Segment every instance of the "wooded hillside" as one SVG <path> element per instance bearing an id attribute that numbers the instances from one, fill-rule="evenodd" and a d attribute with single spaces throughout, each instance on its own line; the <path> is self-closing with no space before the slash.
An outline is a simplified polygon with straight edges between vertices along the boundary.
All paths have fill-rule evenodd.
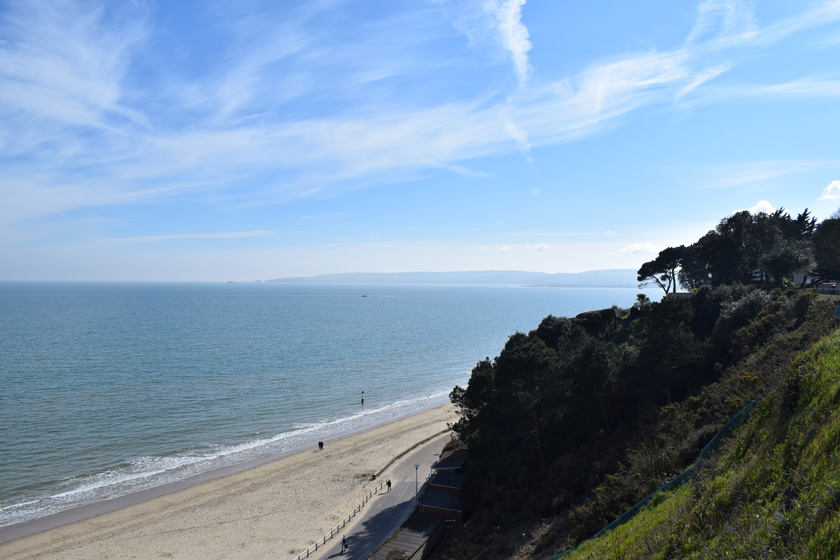
<path id="1" fill-rule="evenodd" d="M 705 281 L 687 297 L 670 296 L 655 304 L 642 296 L 632 310 L 613 308 L 568 318 L 548 316 L 531 333 L 514 333 L 496 358 L 478 362 L 466 388 L 456 387 L 450 397 L 462 413 L 454 427 L 458 444 L 469 450 L 462 496 L 469 521 L 439 553 L 441 557 L 482 558 L 543 558 L 578 545 L 696 461 L 699 452 L 746 403 L 789 384 L 788 368 L 795 359 L 834 328 L 834 300 L 810 290 L 775 287 L 775 278 L 752 277 L 757 284 Z"/>

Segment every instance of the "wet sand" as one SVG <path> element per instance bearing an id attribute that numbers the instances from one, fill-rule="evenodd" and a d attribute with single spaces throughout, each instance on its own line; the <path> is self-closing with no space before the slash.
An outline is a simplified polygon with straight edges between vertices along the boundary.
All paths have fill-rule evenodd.
<path id="1" fill-rule="evenodd" d="M 97 507 L 68 512 L 53 520 L 48 518 L 14 530 L 41 531 L 0 544 L 0 559 L 127 559 L 168 558 L 206 560 L 217 559 L 292 558 L 331 530 L 359 504 L 379 480 L 371 482 L 371 475 L 386 476 L 393 461 L 418 444 L 446 430 L 447 423 L 456 420 L 455 408 L 448 403 L 378 427 L 326 442 L 324 450 L 319 452 L 315 441 L 312 448 L 238 472 L 198 482 L 185 488 L 160 489 L 147 500 L 143 496 L 126 499 L 109 507 L 132 504 L 91 517 Z M 2 528 L 0 538 L 10 536 L 9 528 Z M 57 527 L 39 530 L 60 523 Z"/>

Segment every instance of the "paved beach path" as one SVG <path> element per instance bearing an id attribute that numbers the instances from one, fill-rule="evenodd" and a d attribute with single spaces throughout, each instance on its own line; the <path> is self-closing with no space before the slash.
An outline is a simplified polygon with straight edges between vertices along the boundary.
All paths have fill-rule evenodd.
<path id="1" fill-rule="evenodd" d="M 310 558 L 317 560 L 330 559 L 362 560 L 372 552 L 398 528 L 401 520 L 405 518 L 415 493 L 415 476 L 420 487 L 431 472 L 431 467 L 438 459 L 443 447 L 451 437 L 448 433 L 436 437 L 412 450 L 385 470 L 377 480 L 392 480 L 392 488 L 390 492 L 384 487 L 346 527 L 335 537 L 324 545 L 318 552 L 311 554 Z M 346 536 L 350 549 L 342 554 L 342 536 Z M 416 471 L 414 465 L 420 465 Z"/>

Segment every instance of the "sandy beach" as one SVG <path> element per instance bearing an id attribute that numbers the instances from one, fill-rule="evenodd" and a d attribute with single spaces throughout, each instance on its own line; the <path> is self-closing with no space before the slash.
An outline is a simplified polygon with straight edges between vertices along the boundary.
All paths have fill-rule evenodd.
<path id="1" fill-rule="evenodd" d="M 382 426 L 326 442 L 324 451 L 318 451 L 316 442 L 308 449 L 238 473 L 198 483 L 187 488 L 114 511 L 13 540 L 0 545 L 0 559 L 91 559 L 170 558 L 204 560 L 218 559 L 291 558 L 328 532 L 360 503 L 372 486 L 371 476 L 388 477 L 388 469 L 394 460 L 418 444 L 446 430 L 447 423 L 456 419 L 454 407 L 448 403 Z"/>

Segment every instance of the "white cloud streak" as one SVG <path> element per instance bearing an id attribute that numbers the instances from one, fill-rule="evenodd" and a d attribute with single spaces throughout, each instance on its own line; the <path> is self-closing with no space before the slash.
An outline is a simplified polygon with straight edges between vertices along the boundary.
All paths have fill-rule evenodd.
<path id="1" fill-rule="evenodd" d="M 13 3 L 14 18 L 7 18 L 0 26 L 0 33 L 5 39 L 0 46 L 0 111 L 4 123 L 11 124 L 17 137 L 15 143 L 6 143 L 4 148 L 19 153 L 28 153 L 49 135 L 66 127 L 109 129 L 132 124 L 148 125 L 146 117 L 123 103 L 120 83 L 128 70 L 132 49 L 146 38 L 145 10 L 123 7 L 107 12 L 103 7 L 82 12 L 69 2 L 35 2 Z"/>
<path id="2" fill-rule="evenodd" d="M 521 22 L 522 8 L 527 0 L 489 0 L 486 5 L 497 21 L 501 44 L 509 52 L 520 85 L 525 85 L 531 72 L 531 68 L 528 59 L 528 52 L 532 48 L 527 27 Z"/>
<path id="3" fill-rule="evenodd" d="M 824 167 L 835 167 L 840 165 L 840 161 L 810 160 L 771 160 L 767 161 L 748 162 L 736 165 L 718 167 L 696 172 L 700 177 L 700 187 L 706 189 L 737 188 L 741 189 L 758 185 L 764 185 L 790 175 Z"/>
<path id="4" fill-rule="evenodd" d="M 696 22 L 686 41 L 687 44 L 697 43 L 702 40 L 706 40 L 713 44 L 718 46 L 737 41 L 748 40 L 756 36 L 757 28 L 750 2 L 746 2 L 742 0 L 704 0 L 699 7 Z"/>
<path id="5" fill-rule="evenodd" d="M 51 215 L 83 207 L 111 205 L 189 195 L 236 199 L 238 204 L 268 203 L 381 183 L 406 181 L 444 169 L 467 175 L 486 176 L 464 166 L 472 158 L 510 152 L 512 139 L 526 157 L 533 147 L 577 140 L 615 125 L 619 118 L 641 107 L 678 100 L 734 67 L 732 62 L 707 62 L 708 41 L 747 41 L 767 35 L 779 37 L 837 16 L 838 2 L 824 3 L 820 8 L 768 30 L 757 29 L 746 3 L 705 1 L 685 46 L 671 51 L 634 53 L 596 64 L 565 79 L 529 84 L 531 43 L 522 19 L 524 0 L 496 0 L 483 5 L 494 14 L 500 40 L 512 60 L 520 87 L 501 100 L 493 93 L 463 101 L 410 104 L 370 97 L 370 86 L 399 76 L 402 60 L 384 60 L 368 72 L 349 73 L 329 87 L 360 92 L 341 101 L 345 105 L 317 118 L 284 110 L 286 102 L 312 94 L 305 69 L 318 52 L 301 21 L 288 22 L 278 34 L 267 24 L 232 34 L 238 39 L 220 55 L 210 74 L 189 80 L 164 66 L 154 78 L 155 91 L 138 87 L 131 71 L 153 33 L 147 8 L 105 8 L 71 3 L 13 3 L 0 27 L 5 40 L 0 45 L 0 112 L 5 126 L 0 135 L 1 188 L 6 202 L 0 218 L 7 224 L 38 215 Z M 738 186 L 790 173 L 783 167 L 759 166 L 740 175 L 729 172 L 709 182 L 709 187 Z M 768 88 L 775 95 L 837 94 L 836 81 L 802 80 Z M 282 61 L 291 61 L 286 73 L 271 70 Z"/>
<path id="6" fill-rule="evenodd" d="M 659 249 L 656 245 L 650 242 L 641 242 L 632 244 L 620 249 L 619 253 L 626 254 L 637 254 L 658 253 Z"/>
<path id="7" fill-rule="evenodd" d="M 263 230 L 261 231 L 229 232 L 211 233 L 191 233 L 160 235 L 142 236 L 119 238 L 111 238 L 103 239 L 102 242 L 107 243 L 144 243 L 161 242 L 177 240 L 200 240 L 237 239 L 275 236 L 277 232 L 272 230 Z"/>
<path id="8" fill-rule="evenodd" d="M 840 20 L 840 0 L 824 0 L 811 9 L 804 11 L 790 18 L 772 24 L 760 30 L 756 38 L 757 42 L 764 44 L 775 43 L 793 34 L 807 29 L 820 27 Z"/>
<path id="9" fill-rule="evenodd" d="M 690 83 L 678 91 L 675 96 L 676 99 L 680 99 L 695 89 L 718 76 L 731 69 L 733 65 L 730 63 L 717 65 L 699 72 Z"/>

